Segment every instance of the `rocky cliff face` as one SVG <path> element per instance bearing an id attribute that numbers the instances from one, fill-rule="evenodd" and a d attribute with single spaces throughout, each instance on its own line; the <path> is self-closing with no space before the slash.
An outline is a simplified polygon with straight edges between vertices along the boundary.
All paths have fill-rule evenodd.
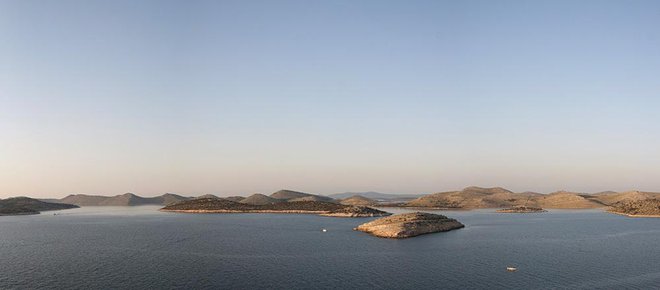
<path id="1" fill-rule="evenodd" d="M 456 220 L 440 215 L 418 212 L 410 213 L 395 215 L 375 220 L 358 226 L 355 230 L 366 232 L 378 237 L 391 238 L 406 238 L 431 233 L 448 231 L 464 227 L 464 225 Z"/>

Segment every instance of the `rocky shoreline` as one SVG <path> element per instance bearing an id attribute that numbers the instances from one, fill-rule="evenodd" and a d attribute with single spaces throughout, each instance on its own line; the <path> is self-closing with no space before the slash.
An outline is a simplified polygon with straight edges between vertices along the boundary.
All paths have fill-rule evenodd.
<path id="1" fill-rule="evenodd" d="M 0 216 L 17 216 L 32 215 L 36 215 L 40 214 L 40 212 L 34 211 L 25 211 L 9 212 L 5 212 L 0 210 Z"/>
<path id="2" fill-rule="evenodd" d="M 409 213 L 395 215 L 378 219 L 358 226 L 354 230 L 365 232 L 378 237 L 387 238 L 407 238 L 432 233 L 450 231 L 455 229 L 464 228 L 463 224 L 454 219 L 441 215 L 419 212 Z"/>
<path id="3" fill-rule="evenodd" d="M 502 213 L 540 213 L 547 212 L 547 210 L 538 207 L 518 206 L 514 207 L 512 207 L 498 210 L 495 212 Z"/>
<path id="4" fill-rule="evenodd" d="M 628 217 L 637 218 L 660 218 L 660 215 L 648 215 L 630 214 L 622 213 L 610 211 L 608 210 L 609 213 L 620 215 Z"/>
<path id="5" fill-rule="evenodd" d="M 335 217 L 377 217 L 390 216 L 391 213 L 386 212 L 365 206 L 349 206 L 342 209 L 320 214 L 320 215 L 324 216 Z"/>
<path id="6" fill-rule="evenodd" d="M 644 199 L 646 200 L 630 201 L 624 201 L 616 203 L 607 211 L 611 213 L 632 217 L 637 217 L 660 218 L 660 199 Z"/>

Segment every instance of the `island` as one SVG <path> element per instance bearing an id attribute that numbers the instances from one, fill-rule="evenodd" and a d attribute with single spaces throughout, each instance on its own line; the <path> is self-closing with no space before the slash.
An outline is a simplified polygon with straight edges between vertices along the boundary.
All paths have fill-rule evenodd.
<path id="1" fill-rule="evenodd" d="M 538 207 L 522 206 L 516 206 L 512 207 L 498 210 L 495 212 L 502 213 L 537 213 L 548 212 L 542 208 Z"/>
<path id="2" fill-rule="evenodd" d="M 407 238 L 431 233 L 442 232 L 463 228 L 463 224 L 454 219 L 441 215 L 419 212 L 400 214 L 382 218 L 366 223 L 360 225 L 353 230 L 365 232 L 378 237 L 389 238 Z"/>
<path id="3" fill-rule="evenodd" d="M 612 205 L 608 211 L 608 212 L 616 214 L 624 215 L 630 217 L 660 217 L 660 199 L 647 199 L 643 200 L 629 201 L 624 201 L 618 202 Z"/>
<path id="4" fill-rule="evenodd" d="M 25 197 L 16 197 L 0 200 L 0 216 L 15 215 L 31 215 L 38 214 L 42 211 L 59 210 L 65 209 L 78 208 L 78 206 L 70 204 L 53 203 L 41 201 L 36 199 Z"/>
<path id="5" fill-rule="evenodd" d="M 369 207 L 365 206 L 354 206 L 346 206 L 340 209 L 334 210 L 328 213 L 323 213 L 319 215 L 325 216 L 336 217 L 379 217 L 388 216 L 392 214 L 387 212 L 386 212 Z"/>
<path id="6" fill-rule="evenodd" d="M 186 213 L 287 213 L 310 214 L 317 214 L 325 216 L 338 217 L 377 217 L 391 215 L 389 213 L 368 207 L 362 206 L 354 206 L 322 201 L 298 201 L 282 202 L 267 204 L 250 204 L 238 202 L 220 198 L 200 198 L 198 199 L 188 200 L 175 203 L 162 208 L 160 211 Z"/>

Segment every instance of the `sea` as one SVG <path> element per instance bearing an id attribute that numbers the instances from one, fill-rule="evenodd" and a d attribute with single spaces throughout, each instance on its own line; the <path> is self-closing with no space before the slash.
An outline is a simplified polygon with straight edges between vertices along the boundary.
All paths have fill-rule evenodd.
<path id="1" fill-rule="evenodd" d="M 466 227 L 462 229 L 398 240 L 379 238 L 352 229 L 375 218 L 338 218 L 299 214 L 190 214 L 159 212 L 157 206 L 134 207 L 87 207 L 28 216 L 0 216 L 0 289 L 656 289 L 660 288 L 660 218 L 630 218 L 597 210 L 558 210 L 537 214 L 500 214 L 490 210 L 458 211 L 430 211 L 458 219 Z M 389 212 L 400 213 L 409 210 L 386 208 Z M 515 272 L 506 271 L 508 266 L 518 268 Z"/>

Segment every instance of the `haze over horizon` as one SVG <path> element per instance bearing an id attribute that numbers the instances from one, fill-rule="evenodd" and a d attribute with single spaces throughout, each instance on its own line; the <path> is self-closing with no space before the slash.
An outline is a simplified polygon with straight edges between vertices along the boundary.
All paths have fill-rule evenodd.
<path id="1" fill-rule="evenodd" d="M 549 192 L 563 189 L 580 192 L 639 190 L 660 192 L 660 105 L 660 2 L 654 1 L 148 1 L 70 1 L 0 0 L 0 159 L 0 196 L 61 197 L 70 193 L 113 195 L 130 192 L 150 197 L 172 191 L 185 195 L 270 193 L 283 188 L 321 194 L 362 191 L 394 193 L 427 193 L 461 189 L 470 185 L 503 187 L 515 191 Z"/>

